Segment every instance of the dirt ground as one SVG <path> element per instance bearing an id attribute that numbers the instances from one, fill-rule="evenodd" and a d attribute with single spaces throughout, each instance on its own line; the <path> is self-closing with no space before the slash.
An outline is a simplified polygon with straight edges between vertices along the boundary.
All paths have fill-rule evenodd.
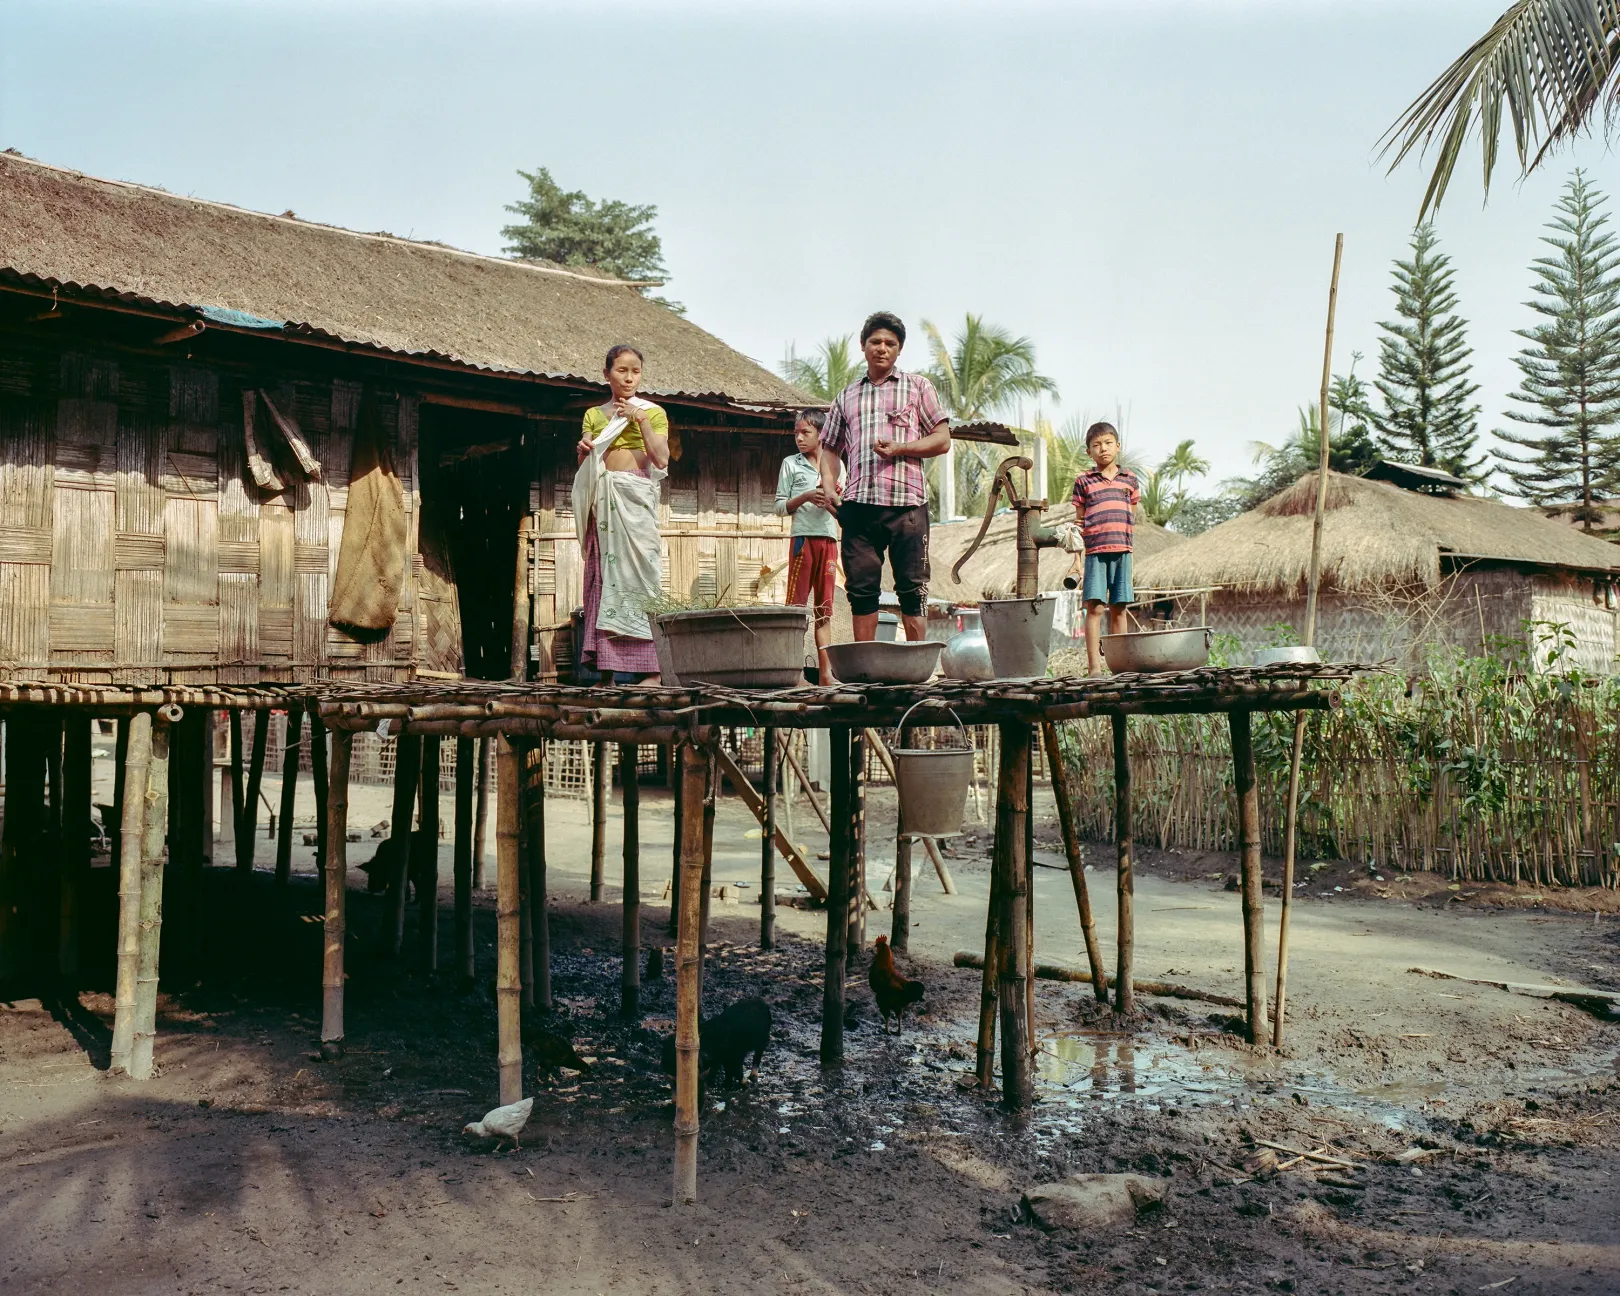
<path id="1" fill-rule="evenodd" d="M 479 897 L 479 984 L 473 991 L 375 955 L 376 898 L 351 893 L 347 1056 L 318 1061 L 320 905 L 301 843 L 293 887 L 279 896 L 263 871 L 245 895 L 223 869 L 213 879 L 210 973 L 201 985 L 162 996 L 155 1079 L 141 1086 L 107 1073 L 111 986 L 98 983 L 70 1002 L 14 999 L 0 1014 L 0 1292 L 85 1292 L 105 1281 L 128 1293 L 463 1291 L 571 1293 L 916 1292 L 1612 1292 L 1620 1289 L 1620 1031 L 1574 1005 L 1411 973 L 1418 966 L 1489 980 L 1620 989 L 1620 921 L 1604 898 L 1559 897 L 1579 912 L 1425 877 L 1403 882 L 1343 863 L 1307 874 L 1294 915 L 1288 1047 L 1279 1057 L 1241 1043 L 1229 1008 L 1145 997 L 1136 1020 L 1116 1021 L 1085 985 L 1039 982 L 1040 1087 L 1035 1112 L 1015 1120 L 970 1085 L 979 973 L 950 966 L 954 950 L 982 947 L 988 872 L 983 829 L 957 842 L 951 898 L 920 860 L 909 969 L 928 984 L 925 1011 L 898 1037 L 881 1035 L 861 969 L 854 970 L 847 1065 L 826 1073 L 816 1063 L 823 914 L 784 904 L 777 950 L 757 950 L 758 903 L 716 901 L 706 1010 L 756 992 L 769 999 L 778 1025 L 760 1078 L 739 1092 L 711 1091 L 703 1108 L 698 1206 L 671 1209 L 672 1108 L 657 1049 L 674 1011 L 670 979 L 647 985 L 639 1024 L 618 1019 L 617 819 L 610 833 L 607 903 L 587 904 L 588 823 L 579 803 L 549 803 L 555 1017 L 539 1026 L 569 1034 L 593 1070 L 525 1080 L 537 1100 L 521 1151 L 499 1154 L 458 1132 L 496 1101 L 492 896 Z M 1236 997 L 1243 991 L 1238 897 L 1224 888 L 1231 857 L 1143 854 L 1137 888 L 1137 974 Z M 1167 1205 L 1105 1235 L 1042 1230 L 1020 1208 L 1022 1190 L 1069 1173 L 1117 1170 L 1169 1176 Z M 667 945 L 670 815 L 665 793 L 643 791 L 644 941 Z M 1038 959 L 1084 966 L 1070 879 L 1059 866 L 1036 869 Z M 759 843 L 739 802 L 727 798 L 718 817 L 714 881 L 757 896 Z M 877 789 L 870 800 L 869 883 L 878 897 L 892 857 L 890 794 Z M 1112 849 L 1092 846 L 1090 881 L 1105 949 L 1113 940 Z M 385 817 L 387 791 L 356 788 L 355 825 Z M 1054 822 L 1042 820 L 1037 863 L 1061 866 Z M 1298 1162 L 1260 1140 L 1350 1163 Z M 868 938 L 889 929 L 885 910 L 869 914 Z M 446 888 L 441 949 L 452 948 Z"/>

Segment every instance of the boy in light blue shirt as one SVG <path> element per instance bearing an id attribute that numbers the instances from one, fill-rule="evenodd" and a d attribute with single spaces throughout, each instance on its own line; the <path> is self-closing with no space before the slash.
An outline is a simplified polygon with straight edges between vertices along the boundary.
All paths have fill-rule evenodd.
<path id="1" fill-rule="evenodd" d="M 832 678 L 827 653 L 838 560 L 839 534 L 834 505 L 822 485 L 820 462 L 820 435 L 825 416 L 820 410 L 800 413 L 794 432 L 798 452 L 784 459 L 780 470 L 775 503 L 777 515 L 793 516 L 787 596 L 788 605 L 813 605 L 815 618 L 814 632 L 818 653 L 819 684 L 831 684 Z"/>

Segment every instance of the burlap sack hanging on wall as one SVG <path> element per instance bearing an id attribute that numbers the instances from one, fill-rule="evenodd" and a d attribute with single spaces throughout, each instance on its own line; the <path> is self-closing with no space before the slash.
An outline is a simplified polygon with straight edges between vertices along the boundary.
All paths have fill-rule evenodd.
<path id="1" fill-rule="evenodd" d="M 335 627 L 363 635 L 386 631 L 394 624 L 399 606 L 406 559 L 407 523 L 402 485 L 393 464 L 374 395 L 369 390 L 362 397 L 359 422 L 353 443 L 350 481 L 338 562 L 329 607 L 329 620 Z"/>

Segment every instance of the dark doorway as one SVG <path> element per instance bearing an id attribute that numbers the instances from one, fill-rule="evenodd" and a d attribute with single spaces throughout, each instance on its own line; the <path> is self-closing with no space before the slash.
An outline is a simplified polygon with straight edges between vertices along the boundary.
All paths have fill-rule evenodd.
<path id="1" fill-rule="evenodd" d="M 501 680 L 510 678 L 516 553 L 519 524 L 528 509 L 531 472 L 525 437 L 533 425 L 523 417 L 424 403 L 420 422 L 422 443 L 423 551 L 436 546 L 446 553 L 458 595 L 465 673 L 469 678 Z"/>

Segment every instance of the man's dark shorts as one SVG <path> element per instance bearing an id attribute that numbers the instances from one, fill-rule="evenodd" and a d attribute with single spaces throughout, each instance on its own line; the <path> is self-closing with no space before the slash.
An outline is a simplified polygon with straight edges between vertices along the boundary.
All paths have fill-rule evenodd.
<path id="1" fill-rule="evenodd" d="M 846 501 L 839 508 L 846 591 L 852 615 L 874 615 L 879 609 L 884 557 L 888 555 L 893 574 L 894 587 L 903 615 L 924 616 L 929 578 L 929 521 L 927 504 L 893 507 Z"/>

